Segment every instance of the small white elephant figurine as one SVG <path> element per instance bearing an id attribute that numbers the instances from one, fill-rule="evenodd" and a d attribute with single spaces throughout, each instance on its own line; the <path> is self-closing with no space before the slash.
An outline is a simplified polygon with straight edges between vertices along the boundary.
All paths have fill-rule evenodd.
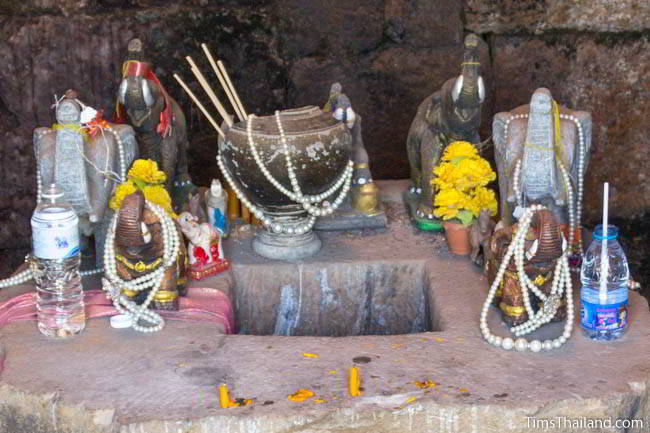
<path id="1" fill-rule="evenodd" d="M 188 247 L 188 255 L 190 267 L 189 273 L 190 279 L 199 280 L 214 275 L 225 270 L 229 267 L 229 262 L 225 259 L 221 239 L 221 233 L 219 230 L 208 223 L 198 223 L 198 218 L 188 212 L 184 212 L 179 215 L 178 220 L 181 230 L 189 242 Z"/>

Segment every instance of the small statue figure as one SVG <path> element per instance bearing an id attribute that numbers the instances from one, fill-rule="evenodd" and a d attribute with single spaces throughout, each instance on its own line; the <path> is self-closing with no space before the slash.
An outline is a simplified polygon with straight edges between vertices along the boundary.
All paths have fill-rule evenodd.
<path id="1" fill-rule="evenodd" d="M 333 83 L 330 89 L 329 98 L 323 110 L 332 114 L 335 119 L 344 122 L 350 130 L 352 138 L 352 159 L 354 163 L 354 169 L 350 194 L 335 214 L 329 217 L 319 219 L 315 225 L 316 230 L 338 230 L 372 228 L 383 228 L 386 224 L 386 218 L 379 199 L 379 189 L 373 181 L 369 166 L 369 158 L 362 139 L 361 118 L 353 109 L 350 100 L 346 94 L 342 93 L 342 86 L 338 83 Z"/>
<path id="2" fill-rule="evenodd" d="M 209 218 L 205 209 L 204 197 L 197 191 L 195 194 L 189 193 L 188 206 L 189 212 L 196 217 L 199 223 L 205 223 L 209 222 Z"/>
<path id="3" fill-rule="evenodd" d="M 126 172 L 138 155 L 138 147 L 133 129 L 127 125 L 110 124 L 97 115 L 96 111 L 80 102 L 75 91 L 69 90 L 55 105 L 57 123 L 51 128 L 42 127 L 34 129 L 33 142 L 37 165 L 37 201 L 44 185 L 55 183 L 62 189 L 67 200 L 73 207 L 79 218 L 79 233 L 85 236 L 95 235 L 96 264 L 101 267 L 109 212 L 107 210 L 109 199 L 116 184 L 122 181 L 121 177 L 126 177 Z"/>
<path id="4" fill-rule="evenodd" d="M 406 145 L 411 172 L 411 186 L 405 197 L 416 226 L 422 230 L 440 230 L 441 226 L 436 220 L 433 214 L 434 191 L 431 182 L 434 167 L 438 164 L 440 157 L 446 146 L 455 141 L 466 141 L 478 146 L 480 142 L 479 132 L 481 109 L 481 105 L 485 98 L 485 87 L 480 73 L 479 52 L 480 37 L 470 33 L 464 40 L 464 60 L 461 66 L 461 75 L 445 82 L 440 90 L 432 94 L 421 103 L 410 127 Z"/>
<path id="5" fill-rule="evenodd" d="M 114 240 L 116 275 L 126 282 L 132 280 L 154 271 L 164 265 L 163 260 L 167 240 L 163 237 L 162 223 L 155 213 L 145 206 L 145 198 L 143 192 L 139 190 L 123 198 L 118 214 Z M 173 310 L 179 310 L 179 296 L 183 289 L 178 285 L 183 279 L 185 271 L 184 266 L 187 253 L 183 242 L 180 242 L 176 265 L 166 268 L 161 286 L 154 296 L 151 305 L 154 309 Z M 151 289 L 141 292 L 137 292 L 126 289 L 122 293 L 139 305 L 146 300 Z M 177 223 L 173 223 L 173 228 L 182 240 L 182 235 Z"/>
<path id="6" fill-rule="evenodd" d="M 186 119 L 179 105 L 166 91 L 154 73 L 152 64 L 144 61 L 145 55 L 142 48 L 142 42 L 138 39 L 132 39 L 128 46 L 128 57 L 123 66 L 123 78 L 118 90 L 117 120 L 124 121 L 124 109 L 130 123 L 135 130 L 142 159 L 150 159 L 156 161 L 167 176 L 165 187 L 172 194 L 175 209 L 179 209 L 188 196 L 188 192 L 194 189 L 188 173 L 187 160 L 188 145 Z M 172 186 L 176 187 L 173 191 Z"/>
<path id="7" fill-rule="evenodd" d="M 495 224 L 491 216 L 491 210 L 484 208 L 480 210 L 479 216 L 470 229 L 470 242 L 472 249 L 470 257 L 473 262 L 479 266 L 486 265 L 489 259 L 489 241 L 495 226 Z M 479 255 L 481 248 L 483 252 L 483 259 L 481 259 Z"/>
<path id="8" fill-rule="evenodd" d="M 228 201 L 228 193 L 223 189 L 219 179 L 213 179 L 211 185 L 210 189 L 205 192 L 205 200 L 207 213 L 210 224 L 222 233 L 222 237 L 227 237 L 229 232 L 228 215 L 227 205 Z"/>
<path id="9" fill-rule="evenodd" d="M 182 231 L 189 241 L 188 250 L 189 263 L 190 267 L 189 274 L 190 278 L 196 280 L 200 280 L 217 274 L 229 268 L 229 263 L 224 257 L 220 231 L 208 223 L 198 224 L 198 218 L 188 212 L 184 212 L 180 214 L 178 221 Z"/>
<path id="10" fill-rule="evenodd" d="M 545 209 L 535 213 L 530 226 L 524 240 L 524 270 L 527 276 L 544 295 L 550 295 L 553 282 L 555 269 L 566 245 L 565 238 L 559 225 L 551 211 Z M 510 326 L 515 326 L 528 321 L 528 314 L 525 308 L 519 275 L 515 264 L 515 260 L 511 259 L 506 269 L 495 297 L 495 301 L 501 310 L 503 320 Z M 489 242 L 487 266 L 487 276 L 490 286 L 497 277 L 497 272 L 509 245 L 515 237 L 519 225 L 516 224 L 495 230 Z M 553 320 L 563 320 L 566 316 L 566 304 L 560 306 Z M 533 295 L 530 300 L 534 312 L 540 308 L 540 300 Z"/>
<path id="11" fill-rule="evenodd" d="M 584 111 L 576 111 L 561 107 L 552 99 L 551 92 L 545 88 L 539 88 L 533 93 L 530 104 L 518 107 L 509 112 L 496 113 L 493 122 L 493 137 L 499 184 L 502 220 L 506 226 L 511 225 L 518 205 L 521 209 L 535 203 L 542 204 L 553 211 L 555 217 L 560 224 L 569 224 L 569 213 L 574 213 L 579 228 L 582 207 L 583 181 L 588 164 L 591 145 L 591 114 Z M 570 193 L 573 199 L 573 208 L 568 208 Z M 568 174 L 570 181 L 568 185 L 562 171 Z"/>

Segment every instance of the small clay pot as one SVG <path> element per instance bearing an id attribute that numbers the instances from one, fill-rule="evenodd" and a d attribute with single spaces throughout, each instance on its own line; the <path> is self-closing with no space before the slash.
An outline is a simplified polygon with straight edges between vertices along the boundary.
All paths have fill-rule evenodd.
<path id="1" fill-rule="evenodd" d="M 469 238 L 470 230 L 470 226 L 466 226 L 457 221 L 444 221 L 443 226 L 445 230 L 446 237 L 450 252 L 457 255 L 469 255 L 471 251 L 471 247 Z"/>

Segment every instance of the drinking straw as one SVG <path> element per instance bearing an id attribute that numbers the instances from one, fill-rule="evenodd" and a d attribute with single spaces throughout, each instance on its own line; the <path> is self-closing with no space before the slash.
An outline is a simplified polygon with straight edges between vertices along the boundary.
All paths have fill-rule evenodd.
<path id="1" fill-rule="evenodd" d="M 601 258 L 601 266 L 600 289 L 599 294 L 600 304 L 606 304 L 608 295 L 607 291 L 608 269 L 608 249 L 607 245 L 608 227 L 608 182 L 604 182 L 603 210 L 603 222 Z"/>

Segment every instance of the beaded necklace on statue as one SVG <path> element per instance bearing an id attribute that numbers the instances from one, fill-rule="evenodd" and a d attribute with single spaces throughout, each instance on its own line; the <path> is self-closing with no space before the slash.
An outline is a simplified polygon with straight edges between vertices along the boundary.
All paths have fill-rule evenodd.
<path id="1" fill-rule="evenodd" d="M 146 333 L 151 333 L 161 330 L 165 323 L 163 318 L 157 312 L 147 309 L 161 287 L 166 269 L 175 265 L 180 243 L 180 239 L 173 220 L 161 207 L 145 199 L 145 206 L 157 216 L 161 224 L 164 249 L 163 259 L 163 265 L 156 268 L 152 271 L 132 280 L 126 281 L 121 279 L 117 274 L 116 263 L 117 263 L 114 245 L 118 216 L 117 212 L 113 217 L 107 235 L 105 247 L 105 276 L 102 280 L 103 289 L 107 291 L 115 307 L 121 314 L 125 314 L 130 320 L 131 326 L 134 330 Z M 136 292 L 151 289 L 145 301 L 139 306 L 121 293 L 124 288 Z M 140 320 L 148 322 L 150 326 L 139 325 Z"/>
<path id="2" fill-rule="evenodd" d="M 560 347 L 570 337 L 573 327 L 574 308 L 573 303 L 571 278 L 568 260 L 569 248 L 563 248 L 562 254 L 555 267 L 550 295 L 545 295 L 526 274 L 524 268 L 524 241 L 534 213 L 546 207 L 536 204 L 525 209 L 521 218 L 518 223 L 517 230 L 504 256 L 483 306 L 480 321 L 480 327 L 485 340 L 494 345 L 507 350 L 514 348 L 520 352 L 529 349 L 533 352 L 538 352 L 542 349 L 547 350 Z M 489 308 L 504 277 L 505 271 L 513 255 L 515 260 L 525 309 L 528 315 L 528 320 L 524 323 L 509 329 L 518 339 L 514 340 L 509 337 L 493 336 L 487 324 L 487 315 Z M 566 292 L 567 317 L 563 334 L 554 340 L 547 340 L 543 342 L 536 340 L 529 341 L 520 337 L 535 330 L 553 318 L 562 302 L 562 290 Z M 570 184 L 569 175 L 560 160 L 559 165 L 566 188 L 570 225 L 568 245 L 572 245 L 575 231 L 575 220 L 573 214 L 573 194 Z M 519 203 L 520 191 L 519 185 L 521 164 L 521 158 L 516 164 L 513 179 L 513 188 Z M 542 300 L 543 306 L 535 314 L 530 303 L 529 290 Z"/>

